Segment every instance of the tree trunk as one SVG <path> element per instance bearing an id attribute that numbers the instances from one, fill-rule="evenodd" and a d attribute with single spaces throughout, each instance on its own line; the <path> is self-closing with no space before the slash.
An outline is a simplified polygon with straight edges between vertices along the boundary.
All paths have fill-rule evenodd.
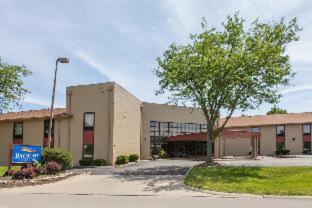
<path id="1" fill-rule="evenodd" d="M 212 146 L 213 140 L 212 133 L 208 131 L 207 132 L 207 161 L 205 161 L 209 164 L 212 164 L 213 163 L 212 152 Z"/>

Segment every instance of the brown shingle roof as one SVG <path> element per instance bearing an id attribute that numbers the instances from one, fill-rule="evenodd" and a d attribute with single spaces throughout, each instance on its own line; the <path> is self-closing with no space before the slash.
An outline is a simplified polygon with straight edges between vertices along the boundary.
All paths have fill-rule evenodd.
<path id="1" fill-rule="evenodd" d="M 290 124 L 312 123 L 312 112 L 305 112 L 301 113 L 293 113 L 285 114 L 265 115 L 248 116 L 242 117 L 232 117 L 228 122 L 226 126 L 227 127 L 237 127 L 258 126 L 269 125 Z M 220 121 L 220 125 L 224 123 L 224 119 L 223 117 Z"/>
<path id="2" fill-rule="evenodd" d="M 0 114 L 0 122 L 3 121 L 23 120 L 32 119 L 44 118 L 48 118 L 50 115 L 50 110 L 48 109 L 44 109 L 40 110 L 34 110 L 17 112 L 13 112 Z M 66 112 L 66 108 L 57 108 L 55 109 L 54 110 L 54 116 L 57 116 L 68 115 Z"/>

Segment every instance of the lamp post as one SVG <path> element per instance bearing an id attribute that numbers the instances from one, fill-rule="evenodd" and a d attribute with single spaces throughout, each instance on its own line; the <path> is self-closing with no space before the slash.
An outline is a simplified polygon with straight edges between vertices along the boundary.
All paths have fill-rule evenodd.
<path id="1" fill-rule="evenodd" d="M 58 68 L 57 67 L 59 62 L 62 63 L 69 63 L 69 60 L 70 59 L 62 57 L 64 58 L 58 58 L 56 61 L 56 65 L 54 77 L 54 82 L 53 87 L 52 98 L 50 112 L 49 131 L 48 129 L 48 148 L 50 149 L 51 138 L 52 136 L 53 118 L 54 116 L 53 112 L 54 106 L 55 90 L 56 85 L 57 71 Z"/>

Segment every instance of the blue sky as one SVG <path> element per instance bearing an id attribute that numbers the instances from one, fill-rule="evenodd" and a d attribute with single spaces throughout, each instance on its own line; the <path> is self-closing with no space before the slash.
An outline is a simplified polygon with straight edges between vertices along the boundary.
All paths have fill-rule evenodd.
<path id="1" fill-rule="evenodd" d="M 167 101 L 166 96 L 155 96 L 154 92 L 157 88 L 157 80 L 151 71 L 156 65 L 155 59 L 173 42 L 180 44 L 187 42 L 189 34 L 199 32 L 201 18 L 205 17 L 209 25 L 218 28 L 227 15 L 232 14 L 237 10 L 249 22 L 258 16 L 262 20 L 270 20 L 282 17 L 290 18 L 298 17 L 299 23 L 303 29 L 300 42 L 290 45 L 288 50 L 293 68 L 297 74 L 292 86 L 282 91 L 283 95 L 279 106 L 286 109 L 290 112 L 312 111 L 312 52 L 312 1 L 294 0 L 268 0 L 264 1 L 236 0 L 168 0 L 164 1 L 134 0 L 65 0 L 9 0 L 0 0 L 0 56 L 10 64 L 25 65 L 34 73 L 31 77 L 25 80 L 27 88 L 31 89 L 32 93 L 28 95 L 23 103 L 23 110 L 49 107 L 52 85 L 53 72 L 56 58 L 63 56 L 70 58 L 70 64 L 60 65 L 56 94 L 56 105 L 60 107 L 65 106 L 65 86 L 113 81 L 123 86 L 140 99 L 148 102 L 163 103 Z M 260 109 L 248 112 L 249 115 L 265 113 L 271 107 L 265 104 Z M 237 116 L 241 112 L 236 112 Z"/>

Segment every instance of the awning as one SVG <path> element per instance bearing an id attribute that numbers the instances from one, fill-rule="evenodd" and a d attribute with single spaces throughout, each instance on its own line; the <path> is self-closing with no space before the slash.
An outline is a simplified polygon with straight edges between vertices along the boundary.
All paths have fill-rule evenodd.
<path id="1" fill-rule="evenodd" d="M 207 139 L 207 132 L 203 132 L 199 133 L 193 133 L 185 134 L 174 136 L 167 137 L 164 141 L 167 142 L 176 142 L 181 141 L 179 142 L 186 141 L 206 141 Z M 259 138 L 261 137 L 261 133 L 259 132 L 254 132 L 239 130 L 225 130 L 219 135 L 223 138 L 233 138 L 231 139 L 240 138 L 251 138 L 249 139 L 255 138 Z"/>

